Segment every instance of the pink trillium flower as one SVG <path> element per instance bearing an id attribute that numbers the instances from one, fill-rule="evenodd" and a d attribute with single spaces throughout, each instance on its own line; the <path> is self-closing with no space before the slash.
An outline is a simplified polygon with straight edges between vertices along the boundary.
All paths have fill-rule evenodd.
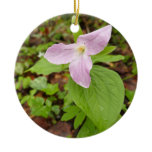
<path id="1" fill-rule="evenodd" d="M 90 73 L 91 68 L 92 70 L 92 61 L 90 55 L 95 55 L 102 51 L 107 45 L 109 41 L 111 36 L 112 27 L 111 24 L 100 29 L 85 35 L 80 35 L 77 40 L 77 43 L 66 45 L 62 43 L 59 44 L 55 44 L 51 47 L 49 47 L 44 56 L 48 61 L 52 63 L 57 65 L 70 63 L 69 68 L 70 74 L 72 78 L 76 83 L 85 88 L 89 88 L 91 80 Z"/>

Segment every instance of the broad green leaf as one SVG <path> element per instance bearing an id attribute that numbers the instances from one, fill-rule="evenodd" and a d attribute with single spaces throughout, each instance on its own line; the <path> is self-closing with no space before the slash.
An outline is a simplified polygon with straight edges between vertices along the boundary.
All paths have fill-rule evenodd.
<path id="1" fill-rule="evenodd" d="M 47 84 L 47 87 L 42 89 L 42 91 L 46 93 L 48 95 L 52 95 L 59 91 L 58 84 Z"/>
<path id="2" fill-rule="evenodd" d="M 94 56 L 97 56 L 106 55 L 112 52 L 116 49 L 116 46 L 108 46 L 104 48 L 105 49 L 98 54 Z"/>
<path id="3" fill-rule="evenodd" d="M 78 133 L 77 137 L 80 138 L 91 136 L 97 134 L 99 131 L 98 130 L 89 118 L 87 118 L 85 122 Z"/>
<path id="4" fill-rule="evenodd" d="M 91 57 L 93 63 L 102 62 L 116 62 L 124 59 L 124 56 L 120 55 L 96 55 Z"/>
<path id="5" fill-rule="evenodd" d="M 64 65 L 58 65 L 52 64 L 45 59 L 43 56 L 35 65 L 26 71 L 26 72 L 30 71 L 30 72 L 39 74 L 48 75 L 54 72 L 59 72 L 63 71 L 68 68 L 69 65 L 68 64 Z"/>
<path id="6" fill-rule="evenodd" d="M 82 112 L 78 113 L 74 121 L 74 129 L 76 129 L 81 125 L 85 118 L 85 114 L 81 111 Z"/>
<path id="7" fill-rule="evenodd" d="M 126 89 L 125 92 L 125 94 L 129 101 L 132 101 L 135 93 L 135 91 L 133 91 Z"/>
<path id="8" fill-rule="evenodd" d="M 115 123 L 122 108 L 123 103 L 124 99 L 124 86 L 122 81 L 119 75 L 115 72 L 106 68 L 100 66 L 94 65 L 92 70 L 91 71 L 91 83 L 89 88 L 87 89 L 82 87 L 77 84 L 71 79 L 69 81 L 69 92 L 76 105 L 88 116 L 100 131 L 102 131 L 108 128 Z"/>
<path id="9" fill-rule="evenodd" d="M 47 81 L 46 77 L 39 77 L 37 78 L 32 81 L 31 82 L 30 87 L 34 89 L 41 90 L 47 87 Z"/>
<path id="10" fill-rule="evenodd" d="M 76 106 L 69 106 L 69 107 L 64 109 L 64 112 L 67 112 L 63 114 L 63 115 L 61 119 L 63 121 L 67 121 L 72 119 L 79 113 L 80 109 Z"/>
<path id="11" fill-rule="evenodd" d="M 81 28 L 79 24 L 79 31 L 77 33 L 73 33 L 74 38 L 74 42 L 77 42 L 77 38 L 81 35 L 83 35 L 82 29 Z"/>

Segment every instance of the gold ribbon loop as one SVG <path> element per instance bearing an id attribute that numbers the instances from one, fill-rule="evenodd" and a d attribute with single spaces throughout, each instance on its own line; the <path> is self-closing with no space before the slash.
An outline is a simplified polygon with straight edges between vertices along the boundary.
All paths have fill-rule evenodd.
<path id="1" fill-rule="evenodd" d="M 80 6 L 80 0 L 78 0 L 78 8 L 76 10 L 76 0 L 74 0 L 74 12 L 76 16 L 75 23 L 76 26 L 78 23 L 79 14 Z"/>

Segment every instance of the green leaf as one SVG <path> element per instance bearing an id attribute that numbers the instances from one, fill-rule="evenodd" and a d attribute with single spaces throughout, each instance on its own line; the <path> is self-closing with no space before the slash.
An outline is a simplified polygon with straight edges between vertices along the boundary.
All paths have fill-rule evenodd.
<path id="1" fill-rule="evenodd" d="M 30 47 L 22 46 L 20 50 L 20 54 L 18 55 L 23 55 L 30 56 L 36 53 L 36 52 L 34 47 Z"/>
<path id="2" fill-rule="evenodd" d="M 63 115 L 61 119 L 61 121 L 67 121 L 72 119 L 77 115 L 74 113 L 67 113 L 63 114 Z"/>
<path id="3" fill-rule="evenodd" d="M 30 90 L 30 96 L 34 96 L 37 91 L 38 90 L 32 89 L 34 90 Z"/>
<path id="4" fill-rule="evenodd" d="M 47 98 L 46 102 L 45 102 L 47 107 L 52 107 L 52 102 L 48 99 Z"/>
<path id="5" fill-rule="evenodd" d="M 29 105 L 31 110 L 31 115 L 36 116 L 41 116 L 45 118 L 47 118 L 49 115 L 51 110 L 51 106 L 49 102 L 48 104 L 48 100 L 45 106 L 44 103 L 45 103 L 43 98 L 39 97 L 34 98 L 33 95 L 28 102 Z"/>
<path id="6" fill-rule="evenodd" d="M 91 121 L 91 120 L 87 118 L 85 122 L 78 133 L 77 138 L 81 138 L 91 136 L 97 134 L 99 132 L 95 126 Z"/>
<path id="7" fill-rule="evenodd" d="M 60 107 L 57 105 L 53 105 L 51 110 L 57 115 L 60 113 Z"/>
<path id="8" fill-rule="evenodd" d="M 59 72 L 63 71 L 68 68 L 69 65 L 68 64 L 64 65 L 58 65 L 52 64 L 45 59 L 43 56 L 35 65 L 26 71 L 26 72 L 30 71 L 30 72 L 39 74 L 48 75 L 54 72 Z"/>
<path id="9" fill-rule="evenodd" d="M 41 97 L 35 97 L 37 98 L 32 98 L 29 103 L 29 106 L 33 108 L 34 106 L 34 108 L 38 108 L 42 106 L 43 106 L 44 102 L 44 99 Z"/>
<path id="10" fill-rule="evenodd" d="M 52 42 L 48 42 L 50 43 L 39 44 L 41 45 L 29 47 L 23 46 L 21 49 L 21 53 L 20 54 L 29 56 L 37 54 L 41 52 L 43 52 L 47 50 L 47 49 L 55 43 Z M 39 37 L 40 36 L 41 38 L 41 35 L 36 35 Z"/>
<path id="11" fill-rule="evenodd" d="M 30 106 L 32 100 L 34 99 L 34 94 L 38 91 L 36 90 L 30 90 L 30 95 L 27 95 L 22 98 L 21 103 L 21 104 L 25 104 L 23 103 L 28 102 Z"/>
<path id="12" fill-rule="evenodd" d="M 23 89 L 25 89 L 29 87 L 30 85 L 31 80 L 30 77 L 21 77 L 21 76 L 18 78 L 18 82 L 16 84 L 16 88 L 17 90 L 21 88 L 19 87 L 23 87 Z"/>
<path id="13" fill-rule="evenodd" d="M 81 35 L 83 35 L 82 29 L 81 28 L 79 24 L 79 31 L 77 33 L 73 33 L 74 38 L 74 42 L 77 42 L 77 38 Z"/>
<path id="14" fill-rule="evenodd" d="M 29 100 L 31 98 L 29 97 L 31 96 L 27 95 L 23 97 L 21 101 L 21 104 L 23 104 Z"/>
<path id="15" fill-rule="evenodd" d="M 131 57 L 130 55 L 125 55 L 124 58 L 123 62 L 125 63 L 129 63 L 128 62 Z"/>
<path id="16" fill-rule="evenodd" d="M 67 93 L 66 91 L 61 92 L 60 90 L 57 94 L 59 99 L 62 99 L 60 100 L 64 99 Z"/>
<path id="17" fill-rule="evenodd" d="M 28 36 L 24 42 L 26 45 L 29 45 L 30 36 Z"/>
<path id="18" fill-rule="evenodd" d="M 37 78 L 32 81 L 31 82 L 30 87 L 34 89 L 41 90 L 47 87 L 47 81 L 46 77 L 39 77 Z"/>
<path id="19" fill-rule="evenodd" d="M 82 112 L 78 113 L 74 121 L 74 129 L 76 129 L 81 125 L 85 118 L 85 114 L 81 111 Z"/>
<path id="20" fill-rule="evenodd" d="M 22 93 L 20 92 L 18 92 L 17 95 L 20 101 L 21 99 L 22 101 L 23 96 L 22 98 Z"/>
<path id="21" fill-rule="evenodd" d="M 16 89 L 16 90 L 20 89 L 20 88 L 22 84 L 22 82 L 24 78 L 20 76 L 17 81 L 15 85 Z"/>
<path id="22" fill-rule="evenodd" d="M 106 55 L 112 52 L 116 49 L 116 46 L 108 46 L 106 47 L 105 47 L 103 51 L 102 51 L 98 54 L 95 56 L 99 56 Z"/>
<path id="23" fill-rule="evenodd" d="M 48 116 L 53 117 L 51 113 L 51 109 L 55 114 L 59 114 L 60 110 L 58 105 L 56 106 L 57 105 L 52 106 L 52 102 L 49 99 L 49 97 L 45 102 L 44 99 L 41 97 L 27 96 L 26 98 L 26 96 L 22 99 L 25 100 L 21 102 L 25 102 L 27 99 L 28 104 L 30 107 L 31 111 L 31 115 L 36 116 L 40 116 L 46 118 L 50 117 Z"/>
<path id="24" fill-rule="evenodd" d="M 52 95 L 59 91 L 58 84 L 47 84 L 47 87 L 42 89 L 42 91 L 46 93 L 48 95 Z"/>
<path id="25" fill-rule="evenodd" d="M 31 115 L 37 116 L 41 116 L 45 118 L 47 118 L 50 112 L 50 109 L 46 106 L 40 106 L 42 107 L 37 107 L 31 108 Z"/>
<path id="26" fill-rule="evenodd" d="M 30 86 L 31 78 L 29 77 L 27 77 L 23 79 L 23 84 L 22 84 L 24 89 L 28 88 Z"/>
<path id="27" fill-rule="evenodd" d="M 64 113 L 65 112 L 73 113 L 71 112 L 76 113 L 77 113 L 81 110 L 76 106 L 74 105 L 70 106 L 69 106 L 63 109 Z"/>
<path id="28" fill-rule="evenodd" d="M 67 94 L 64 99 L 64 107 L 65 107 L 71 104 L 73 101 L 70 95 L 71 94 Z"/>
<path id="29" fill-rule="evenodd" d="M 61 119 L 63 121 L 67 121 L 72 119 L 79 113 L 80 109 L 76 106 L 69 106 L 69 107 L 64 109 L 64 112 L 67 112 L 63 114 L 63 115 Z"/>
<path id="30" fill-rule="evenodd" d="M 45 27 L 39 27 L 39 29 L 42 33 L 43 32 L 45 31 Z"/>
<path id="31" fill-rule="evenodd" d="M 125 104 L 123 104 L 122 109 L 125 113 L 127 110 L 127 108 Z"/>
<path id="32" fill-rule="evenodd" d="M 51 102 L 56 101 L 57 101 L 57 98 L 53 96 L 51 96 L 47 99 L 51 101 Z"/>
<path id="33" fill-rule="evenodd" d="M 35 49 L 36 49 L 36 52 L 40 52 L 41 50 L 41 52 L 45 51 L 55 43 L 52 42 L 47 43 L 38 45 Z"/>
<path id="34" fill-rule="evenodd" d="M 106 68 L 99 66 L 95 65 L 91 71 L 91 83 L 89 88 L 87 89 L 82 87 L 78 85 L 71 79 L 69 81 L 69 92 L 76 105 L 88 116 L 100 131 L 102 131 L 108 128 L 115 123 L 122 108 L 123 103 L 124 99 L 124 86 L 122 81 L 119 75 L 115 72 Z"/>
<path id="35" fill-rule="evenodd" d="M 137 67 L 136 62 L 133 62 L 132 67 L 132 72 L 135 76 L 137 73 Z"/>
<path id="36" fill-rule="evenodd" d="M 124 59 L 124 56 L 120 55 L 96 55 L 91 57 L 93 63 L 102 62 L 116 62 Z"/>
<path id="37" fill-rule="evenodd" d="M 15 70 L 16 74 L 22 75 L 24 71 L 24 65 L 21 63 L 17 62 L 16 65 Z"/>
<path id="38" fill-rule="evenodd" d="M 25 60 L 24 63 L 25 69 L 29 68 L 30 66 L 34 64 L 32 59 L 27 59 L 29 60 Z"/>
<path id="39" fill-rule="evenodd" d="M 126 96 L 130 102 L 131 100 L 132 102 L 135 92 L 136 91 L 133 91 L 126 89 L 125 92 Z"/>

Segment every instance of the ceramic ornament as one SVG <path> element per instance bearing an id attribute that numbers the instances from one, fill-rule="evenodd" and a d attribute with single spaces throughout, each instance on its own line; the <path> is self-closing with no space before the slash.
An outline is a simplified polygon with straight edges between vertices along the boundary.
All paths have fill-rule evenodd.
<path id="1" fill-rule="evenodd" d="M 29 36 L 26 39 L 21 47 L 16 61 L 15 74 L 14 78 L 16 90 L 20 103 L 27 114 L 38 126 L 49 132 L 59 136 L 71 138 L 80 138 L 92 136 L 101 133 L 109 128 L 119 120 L 126 112 L 132 102 L 137 84 L 137 67 L 134 55 L 126 39 L 121 35 L 119 31 L 110 24 L 98 18 L 89 15 L 79 14 L 80 6 L 80 1 L 78 1 L 74 0 L 74 13 L 61 15 L 50 19 L 46 21 L 33 30 Z M 115 127 L 122 127 L 120 125 Z"/>

